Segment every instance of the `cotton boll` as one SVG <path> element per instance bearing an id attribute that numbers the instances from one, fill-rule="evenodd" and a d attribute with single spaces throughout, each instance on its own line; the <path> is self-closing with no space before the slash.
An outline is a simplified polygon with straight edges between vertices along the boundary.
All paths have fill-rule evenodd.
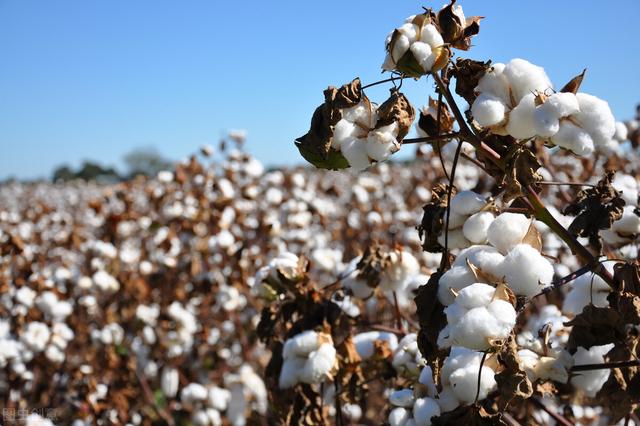
<path id="1" fill-rule="evenodd" d="M 615 232 L 621 236 L 626 237 L 634 237 L 640 233 L 640 218 L 635 212 L 635 208 L 632 204 L 624 207 L 622 217 L 618 220 L 614 222 L 611 228 L 611 231 Z"/>
<path id="2" fill-rule="evenodd" d="M 383 271 L 380 277 L 379 287 L 381 291 L 401 291 L 408 283 L 408 279 L 420 272 L 420 266 L 416 258 L 410 253 L 406 251 L 394 251 L 389 254 L 390 264 Z"/>
<path id="3" fill-rule="evenodd" d="M 511 60 L 506 66 L 503 73 L 509 82 L 516 100 L 521 100 L 526 96 L 536 92 L 543 92 L 553 87 L 543 68 L 535 65 L 523 59 L 516 58 Z"/>
<path id="4" fill-rule="evenodd" d="M 301 372 L 305 365 L 306 358 L 295 357 L 290 358 L 286 358 L 283 363 L 281 369 L 279 379 L 279 389 L 286 389 L 290 388 L 294 386 L 298 383 Z"/>
<path id="5" fill-rule="evenodd" d="M 634 177 L 630 175 L 622 173 L 617 173 L 613 179 L 612 186 L 618 191 L 622 192 L 621 197 L 625 200 L 626 204 L 632 206 L 638 204 L 638 196 L 639 192 L 638 183 Z"/>
<path id="6" fill-rule="evenodd" d="M 525 96 L 522 99 L 516 107 L 509 113 L 509 120 L 506 126 L 507 133 L 517 139 L 528 139 L 534 137 L 536 134 L 536 128 L 534 119 L 535 105 L 535 98 L 534 94 L 530 93 Z"/>
<path id="7" fill-rule="evenodd" d="M 395 42 L 392 48 L 391 55 L 396 64 L 410 48 L 411 40 L 405 35 L 401 34 L 395 38 Z"/>
<path id="8" fill-rule="evenodd" d="M 514 326 L 515 326 L 517 313 L 511 303 L 498 299 L 488 304 L 487 309 L 490 314 L 496 319 L 499 324 L 499 330 L 494 331 L 494 335 L 500 338 L 506 338 L 509 334 Z"/>
<path id="9" fill-rule="evenodd" d="M 586 131 L 570 122 L 565 120 L 561 121 L 559 129 L 557 133 L 551 137 L 551 142 L 556 145 L 570 150 L 577 154 L 582 156 L 589 155 L 593 152 L 595 148 L 593 139 L 591 137 Z"/>
<path id="10" fill-rule="evenodd" d="M 418 382 L 423 385 L 427 388 L 427 394 L 431 397 L 435 397 L 437 390 L 434 381 L 433 376 L 433 372 L 430 366 L 425 365 L 421 372 L 419 377 Z"/>
<path id="11" fill-rule="evenodd" d="M 476 394 L 478 394 L 478 400 L 484 399 L 491 391 L 497 387 L 493 370 L 485 366 L 480 369 L 480 364 L 474 363 L 455 370 L 449 377 L 449 381 L 456 396 L 460 401 L 466 404 L 470 404 L 474 402 L 476 398 Z M 478 393 L 478 375 L 480 375 L 480 388 Z"/>
<path id="12" fill-rule="evenodd" d="M 486 205 L 486 200 L 481 195 L 471 191 L 461 191 L 454 196 L 451 200 L 451 213 L 464 216 L 468 216 L 476 213 Z"/>
<path id="13" fill-rule="evenodd" d="M 575 114 L 580 111 L 578 100 L 575 94 L 567 92 L 558 92 L 549 96 L 543 104 L 536 109 L 538 110 L 542 110 L 559 119 L 565 117 Z"/>
<path id="14" fill-rule="evenodd" d="M 474 90 L 481 94 L 486 93 L 498 98 L 505 105 L 510 105 L 509 84 L 508 79 L 503 75 L 505 65 L 501 63 L 495 63 L 492 67 L 478 82 L 478 86 Z"/>
<path id="15" fill-rule="evenodd" d="M 396 121 L 392 124 L 369 132 L 366 143 L 366 151 L 368 156 L 372 159 L 378 161 L 382 161 L 388 158 L 391 154 L 400 148 L 396 139 L 398 132 L 398 125 Z"/>
<path id="16" fill-rule="evenodd" d="M 564 313 L 576 315 L 582 312 L 585 306 L 592 304 L 597 307 L 606 307 L 610 305 L 607 298 L 612 288 L 601 278 L 593 273 L 580 276 L 572 282 L 572 288 L 566 296 L 564 300 L 562 310 Z"/>
<path id="17" fill-rule="evenodd" d="M 332 343 L 324 343 L 319 347 L 317 351 L 311 353 L 304 366 L 300 374 L 300 381 L 310 384 L 321 383 L 327 377 L 336 364 L 336 350 Z"/>
<path id="18" fill-rule="evenodd" d="M 202 385 L 198 383 L 191 383 L 183 388 L 180 394 L 180 398 L 182 403 L 187 407 L 193 407 L 196 403 L 205 401 L 207 397 L 208 393 L 206 388 Z"/>
<path id="19" fill-rule="evenodd" d="M 341 151 L 343 155 L 347 160 L 349 164 L 354 170 L 359 171 L 366 169 L 371 164 L 367 152 L 367 148 L 365 143 L 357 139 L 352 139 L 343 142 L 341 146 Z"/>
<path id="20" fill-rule="evenodd" d="M 449 334 L 449 343 L 452 345 L 458 345 L 477 350 L 484 350 L 491 347 L 491 340 L 502 339 L 502 336 L 493 336 L 498 327 L 497 322 L 484 306 L 470 310 L 456 323 L 451 326 Z M 448 318 L 448 322 L 451 323 Z"/>
<path id="21" fill-rule="evenodd" d="M 429 44 L 433 48 L 443 45 L 444 41 L 441 35 L 433 24 L 427 24 L 422 28 L 422 32 L 420 36 L 420 41 Z"/>
<path id="22" fill-rule="evenodd" d="M 495 293 L 495 287 L 481 283 L 476 283 L 461 289 L 455 300 L 455 305 L 459 305 L 466 309 L 471 309 L 488 305 L 492 300 Z"/>
<path id="23" fill-rule="evenodd" d="M 377 120 L 377 115 L 372 109 L 373 105 L 365 101 L 362 101 L 356 105 L 352 107 L 346 108 L 341 110 L 342 115 L 342 119 L 346 120 L 352 123 L 356 123 L 368 129 L 372 128 Z M 356 128 L 356 132 L 358 131 Z"/>
<path id="24" fill-rule="evenodd" d="M 388 332 L 374 331 L 359 333 L 353 337 L 353 342 L 360 357 L 364 359 L 370 358 L 374 353 L 374 341 L 383 341 L 387 343 L 391 351 L 395 351 L 398 345 L 398 341 L 396 335 Z"/>
<path id="25" fill-rule="evenodd" d="M 401 407 L 397 407 L 392 410 L 389 415 L 388 420 L 390 426 L 407 426 L 407 422 L 411 417 L 411 412 L 406 409 Z"/>
<path id="26" fill-rule="evenodd" d="M 437 240 L 440 245 L 444 247 L 446 242 L 449 249 L 459 249 L 469 247 L 470 243 L 464 236 L 462 229 L 458 228 L 458 229 L 449 230 L 445 242 L 445 232 L 439 235 Z"/>
<path id="27" fill-rule="evenodd" d="M 431 426 L 431 417 L 439 416 L 441 413 L 440 407 L 434 399 L 430 398 L 418 398 L 415 402 L 413 408 L 413 415 L 415 422 L 417 426 Z"/>
<path id="28" fill-rule="evenodd" d="M 177 394 L 179 383 L 179 375 L 177 369 L 170 367 L 166 367 L 162 370 L 161 381 L 161 389 L 165 396 L 169 398 L 174 398 Z"/>
<path id="29" fill-rule="evenodd" d="M 571 384 L 578 389 L 582 390 L 588 397 L 595 397 L 597 393 L 608 379 L 610 374 L 610 369 L 599 369 L 601 370 L 582 371 L 576 372 L 571 379 Z M 574 365 L 593 364 L 604 363 L 604 356 L 614 347 L 613 343 L 608 345 L 594 346 L 587 350 L 583 347 L 579 347 L 574 355 Z"/>
<path id="30" fill-rule="evenodd" d="M 628 136 L 628 130 L 626 125 L 622 122 L 617 121 L 615 124 L 615 128 L 616 130 L 614 134 L 614 139 L 621 142 L 627 140 Z"/>
<path id="31" fill-rule="evenodd" d="M 416 42 L 411 45 L 411 51 L 415 59 L 425 72 L 430 71 L 432 67 L 435 62 L 436 57 L 432 54 L 432 50 L 430 45 L 426 43 L 422 42 Z"/>
<path id="32" fill-rule="evenodd" d="M 467 266 L 467 262 L 469 262 L 476 266 L 480 267 L 481 263 L 482 263 L 481 258 L 482 258 L 493 253 L 500 254 L 496 248 L 488 245 L 474 245 L 461 251 L 453 262 L 452 267 L 459 266 Z"/>
<path id="33" fill-rule="evenodd" d="M 488 229 L 494 219 L 494 215 L 490 212 L 487 211 L 483 212 L 479 212 L 472 215 L 466 220 L 463 226 L 463 234 L 467 240 L 474 244 L 483 244 L 487 242 Z"/>
<path id="34" fill-rule="evenodd" d="M 607 102 L 596 97 L 585 93 L 578 93 L 577 96 L 580 108 L 579 112 L 573 116 L 578 125 L 588 132 L 596 145 L 603 143 L 612 139 L 616 131 L 615 120 Z"/>
<path id="35" fill-rule="evenodd" d="M 500 98 L 489 93 L 481 93 L 473 102 L 471 110 L 473 117 L 478 124 L 483 127 L 490 127 L 501 123 L 505 118 L 506 106 Z"/>
<path id="36" fill-rule="evenodd" d="M 406 23 L 401 26 L 398 29 L 399 32 L 408 38 L 411 43 L 415 42 L 418 36 L 418 27 L 414 24 L 410 23 Z"/>
<path id="37" fill-rule="evenodd" d="M 527 244 L 519 244 L 512 249 L 507 255 L 502 265 L 502 272 L 509 286 L 516 295 L 531 297 L 537 294 L 543 289 L 551 284 L 554 272 L 553 267 L 550 262 L 546 259 L 535 249 Z"/>
<path id="38" fill-rule="evenodd" d="M 391 393 L 389 397 L 389 402 L 393 405 L 399 407 L 403 407 L 407 408 L 413 406 L 415 400 L 413 390 L 411 389 L 400 389 L 402 390 L 397 390 Z"/>
<path id="39" fill-rule="evenodd" d="M 456 395 L 451 386 L 445 386 L 441 392 L 439 393 L 437 401 L 439 405 L 441 412 L 447 412 L 452 411 L 457 408 L 460 404 L 460 402 Z M 477 390 L 477 384 L 476 387 Z"/>
<path id="40" fill-rule="evenodd" d="M 318 349 L 320 342 L 319 335 L 320 334 L 312 330 L 307 330 L 287 340 L 285 343 L 282 354 L 283 358 L 289 358 L 295 356 L 306 356 Z"/>
<path id="41" fill-rule="evenodd" d="M 464 224 L 467 219 L 468 215 L 457 214 L 452 211 L 452 209 L 450 209 L 448 221 L 448 229 L 452 230 L 460 227 Z M 446 213 L 443 220 L 446 222 Z"/>
<path id="42" fill-rule="evenodd" d="M 527 232 L 532 221 L 525 216 L 520 214 L 506 212 L 498 215 L 488 228 L 487 234 L 490 244 L 497 248 L 500 252 L 505 253 L 511 249 L 516 245 L 521 243 Z"/>
<path id="43" fill-rule="evenodd" d="M 558 132 L 560 125 L 559 119 L 555 112 L 549 110 L 541 107 L 537 107 L 534 112 L 534 127 L 537 135 L 544 138 L 548 138 L 554 135 Z"/>
<path id="44" fill-rule="evenodd" d="M 342 119 L 334 126 L 334 132 L 332 142 L 332 147 L 337 150 L 341 147 L 342 143 L 355 138 L 356 126 L 352 122 Z"/>
<path id="45" fill-rule="evenodd" d="M 454 292 L 457 292 L 466 287 L 476 282 L 476 278 L 467 266 L 454 266 L 447 271 L 440 277 L 438 289 L 438 299 L 444 306 L 448 306 L 454 302 L 455 296 Z"/>

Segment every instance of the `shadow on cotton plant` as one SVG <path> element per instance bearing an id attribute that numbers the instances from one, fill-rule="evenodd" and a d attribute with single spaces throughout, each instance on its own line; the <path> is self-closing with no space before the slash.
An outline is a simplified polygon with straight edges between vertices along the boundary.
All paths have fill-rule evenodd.
<path id="1" fill-rule="evenodd" d="M 393 379 L 383 381 L 388 402 L 385 417 L 389 425 L 571 423 L 591 417 L 608 424 L 638 422 L 634 410 L 640 399 L 637 352 L 640 303 L 638 262 L 626 260 L 638 254 L 634 242 L 640 231 L 637 184 L 631 160 L 622 158 L 635 152 L 624 141 L 638 129 L 615 121 L 607 102 L 580 90 L 585 72 L 556 87 L 542 68 L 518 57 L 504 64 L 452 57 L 471 48 L 471 39 L 479 33 L 481 17 L 466 17 L 454 0 L 437 12 L 430 9 L 412 16 L 388 35 L 383 69 L 392 77 L 363 86 L 358 78 L 338 88 L 330 87 L 324 91 L 325 102 L 314 111 L 309 132 L 295 141 L 303 157 L 318 168 L 363 170 L 386 160 L 407 144 L 425 143 L 440 161 L 431 161 L 447 177 L 442 185 L 435 185 L 419 229 L 425 251 L 442 254 L 437 272 L 417 280 L 416 318 L 408 316 L 397 296 L 409 283 L 412 266 L 400 249 L 370 248 L 352 263 L 341 279 L 327 287 L 314 303 L 329 303 L 334 290 L 365 301 L 377 294 L 386 294 L 396 313 L 396 328 L 389 333 L 371 331 L 345 337 L 344 323 L 327 314 L 308 323 L 308 314 L 298 309 L 299 320 L 285 327 L 287 339 L 275 338 L 272 376 L 279 377 L 279 387 L 270 390 L 272 401 L 283 401 L 283 390 L 291 402 L 317 400 L 317 418 L 331 414 L 340 425 L 362 401 L 364 367 L 372 359 L 391 361 Z M 434 96 L 418 114 L 400 88 L 404 79 L 424 79 L 434 83 Z M 483 189 L 480 184 L 457 189 L 457 173 L 473 167 L 491 184 Z M 367 87 L 392 82 L 391 96 L 379 105 L 366 96 Z M 271 307 L 272 316 L 285 319 L 285 305 Z M 453 92 L 469 103 L 466 112 L 460 109 Z M 414 122 L 420 138 L 405 138 Z M 333 406 L 330 414 L 320 399 Z M 277 413 L 291 413 L 292 405 Z M 281 301 L 290 299 L 280 290 Z"/>

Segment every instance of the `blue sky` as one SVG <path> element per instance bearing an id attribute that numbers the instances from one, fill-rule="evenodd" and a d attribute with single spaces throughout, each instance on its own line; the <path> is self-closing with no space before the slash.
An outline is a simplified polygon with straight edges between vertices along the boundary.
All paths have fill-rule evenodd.
<path id="1" fill-rule="evenodd" d="M 385 35 L 407 16 L 420 10 L 420 5 L 438 7 L 444 2 L 382 1 L 276 1 L 54 0 L 0 0 L 0 179 L 11 175 L 23 178 L 47 177 L 55 166 L 65 162 L 76 166 L 85 157 L 120 167 L 123 154 L 139 146 L 155 146 L 163 155 L 180 160 L 205 143 L 215 143 L 226 129 L 247 129 L 249 137 L 247 148 L 264 162 L 271 165 L 301 162 L 292 140 L 306 132 L 313 109 L 322 101 L 322 91 L 328 84 L 339 85 L 358 75 L 366 83 L 379 79 Z M 639 0 L 621 0 L 614 4 L 602 1 L 564 1 L 462 0 L 466 15 L 485 15 L 474 49 L 462 56 L 503 62 L 518 56 L 543 66 L 558 87 L 586 67 L 588 71 L 582 90 L 607 99 L 618 119 L 629 117 L 640 100 L 640 56 L 637 50 L 637 18 L 640 14 Z M 432 91 L 431 85 L 423 80 L 403 85 L 414 105 L 420 106 Z M 386 88 L 367 91 L 373 100 L 384 101 Z"/>

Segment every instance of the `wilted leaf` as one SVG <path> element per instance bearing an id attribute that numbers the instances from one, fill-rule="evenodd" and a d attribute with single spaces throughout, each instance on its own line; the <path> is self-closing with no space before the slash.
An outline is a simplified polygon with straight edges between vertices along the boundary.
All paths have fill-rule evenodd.
<path id="1" fill-rule="evenodd" d="M 507 155 L 504 157 L 506 165 L 504 177 L 500 183 L 501 187 L 505 189 L 503 196 L 504 201 L 507 202 L 524 195 L 523 189 L 528 185 L 533 185 L 542 180 L 542 176 L 536 171 L 542 166 L 533 152 L 526 146 L 517 144 L 513 144 L 508 147 Z"/>
<path id="2" fill-rule="evenodd" d="M 500 393 L 500 399 L 498 403 L 499 410 L 504 410 L 513 401 L 528 399 L 533 393 L 533 387 L 527 376 L 525 371 L 520 366 L 520 358 L 518 354 L 518 350 L 513 333 L 502 348 L 499 354 L 499 359 L 504 368 L 501 372 L 495 375 L 495 379 L 498 385 L 498 390 Z"/>
<path id="3" fill-rule="evenodd" d="M 479 81 L 491 67 L 491 61 L 484 62 L 467 59 L 457 58 L 455 66 L 451 69 L 451 75 L 455 77 L 456 83 L 455 88 L 455 92 L 464 99 L 465 99 L 470 106 L 473 103 L 476 97 L 475 89 L 477 86 Z"/>
<path id="4" fill-rule="evenodd" d="M 499 414 L 489 414 L 482 406 L 469 405 L 465 406 L 463 405 L 452 411 L 444 413 L 436 417 L 432 417 L 431 424 L 435 426 L 449 426 L 454 425 L 477 426 L 505 426 L 508 424 L 504 422 Z"/>
<path id="5" fill-rule="evenodd" d="M 421 223 L 418 227 L 419 234 L 419 238 L 424 240 L 422 244 L 423 250 L 434 253 L 441 252 L 445 249 L 438 242 L 438 236 L 444 231 L 445 225 L 445 217 L 447 205 L 447 192 L 449 187 L 444 184 L 438 184 L 432 190 L 432 198 L 430 203 L 426 204 L 423 208 L 423 215 Z M 454 186 L 451 196 L 457 194 Z"/>
<path id="6" fill-rule="evenodd" d="M 617 286 L 617 290 L 624 292 L 628 292 L 633 294 L 640 295 L 640 262 L 636 260 L 622 263 L 617 263 L 614 267 L 614 281 Z"/>
<path id="7" fill-rule="evenodd" d="M 437 24 L 445 42 L 458 49 L 463 50 L 468 50 L 471 46 L 471 38 L 479 33 L 480 28 L 479 23 L 483 17 L 477 16 L 467 18 L 466 19 L 461 6 L 455 6 L 456 0 L 452 0 L 450 4 L 442 8 L 437 15 Z"/>
<path id="8" fill-rule="evenodd" d="M 418 127 L 429 136 L 433 136 L 439 134 L 448 133 L 453 130 L 454 122 L 453 116 L 450 112 L 448 107 L 444 102 L 440 103 L 436 100 L 430 97 L 429 96 L 428 106 L 421 110 L 418 121 Z M 438 113 L 440 116 L 440 124 L 438 127 Z"/>
<path id="9" fill-rule="evenodd" d="M 418 334 L 418 346 L 424 358 L 428 360 L 434 360 L 440 353 L 437 343 L 437 339 L 440 332 L 447 324 L 446 317 L 444 313 L 444 307 L 439 301 L 437 296 L 439 281 L 442 273 L 438 271 L 432 274 L 427 283 L 419 287 L 415 300 L 420 327 Z"/>
<path id="10" fill-rule="evenodd" d="M 378 121 L 376 124 L 376 128 L 384 127 L 397 121 L 399 130 L 398 132 L 397 141 L 401 142 L 408 133 L 415 118 L 415 111 L 404 94 L 403 94 L 396 89 L 392 89 L 390 97 L 385 102 L 381 104 L 377 110 L 378 116 Z"/>
<path id="11" fill-rule="evenodd" d="M 580 314 L 570 321 L 564 324 L 572 328 L 567 345 L 567 349 L 572 353 L 579 347 L 583 347 L 586 349 L 596 346 L 622 341 L 625 337 L 625 324 L 617 311 L 609 307 L 601 308 L 591 305 L 587 305 Z"/>

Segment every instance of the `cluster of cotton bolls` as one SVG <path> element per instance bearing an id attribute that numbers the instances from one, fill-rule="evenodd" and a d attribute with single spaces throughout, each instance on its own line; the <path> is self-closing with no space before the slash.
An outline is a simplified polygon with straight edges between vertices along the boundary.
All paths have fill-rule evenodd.
<path id="1" fill-rule="evenodd" d="M 331 145 L 333 149 L 340 151 L 347 160 L 350 167 L 357 171 L 367 168 L 374 162 L 384 161 L 400 149 L 400 142 L 399 138 L 400 128 L 399 124 L 395 121 L 388 125 L 378 126 L 378 116 L 377 105 L 371 102 L 364 95 L 359 104 L 340 110 L 342 118 L 335 126 Z"/>
<path id="2" fill-rule="evenodd" d="M 487 241 L 487 235 L 488 229 L 494 219 L 493 212 L 485 208 L 488 204 L 486 200 L 480 195 L 472 191 L 463 191 L 456 194 L 451 200 L 451 207 L 449 211 L 448 222 L 448 235 L 443 232 L 438 238 L 438 243 L 445 247 L 445 235 L 447 240 L 447 246 L 452 249 L 468 247 L 475 244 L 485 244 Z"/>
<path id="3" fill-rule="evenodd" d="M 449 55 L 444 46 L 444 41 L 436 26 L 430 22 L 426 14 L 422 15 L 413 15 L 406 19 L 404 24 L 390 33 L 387 37 L 385 44 L 387 52 L 382 68 L 385 71 L 405 71 L 408 64 L 412 62 L 418 65 L 420 69 L 411 69 L 412 74 L 422 75 L 432 71 L 435 65 L 442 66 L 442 60 L 448 60 Z"/>
<path id="4" fill-rule="evenodd" d="M 285 342 L 282 354 L 283 359 L 283 363 L 279 379 L 279 388 L 284 389 L 295 386 L 297 383 L 318 384 L 332 378 L 332 371 L 336 369 L 337 365 L 336 350 L 333 345 L 332 339 L 330 335 L 309 330 L 292 337 Z"/>
<path id="5" fill-rule="evenodd" d="M 545 288 L 550 285 L 554 274 L 554 269 L 550 262 L 542 256 L 540 252 L 529 244 L 525 239 L 531 227 L 531 219 L 521 214 L 504 212 L 492 220 L 486 231 L 488 245 L 473 245 L 461 251 L 452 264 L 451 268 L 441 277 L 438 290 L 438 298 L 443 305 L 448 306 L 454 302 L 456 294 L 464 288 L 478 282 L 489 282 L 496 283 L 504 281 L 516 295 L 530 297 L 539 293 Z"/>
<path id="6" fill-rule="evenodd" d="M 471 111 L 476 122 L 481 126 L 489 129 L 496 134 L 509 135 L 517 139 L 527 139 L 538 137 L 554 145 L 570 150 L 579 155 L 588 155 L 596 150 L 611 151 L 618 143 L 613 139 L 616 132 L 616 123 L 607 102 L 589 94 L 568 92 L 553 92 L 553 86 L 543 68 L 532 64 L 522 59 L 513 59 L 507 64 L 497 63 L 480 79 L 476 88 L 477 97 L 471 106 Z"/>

